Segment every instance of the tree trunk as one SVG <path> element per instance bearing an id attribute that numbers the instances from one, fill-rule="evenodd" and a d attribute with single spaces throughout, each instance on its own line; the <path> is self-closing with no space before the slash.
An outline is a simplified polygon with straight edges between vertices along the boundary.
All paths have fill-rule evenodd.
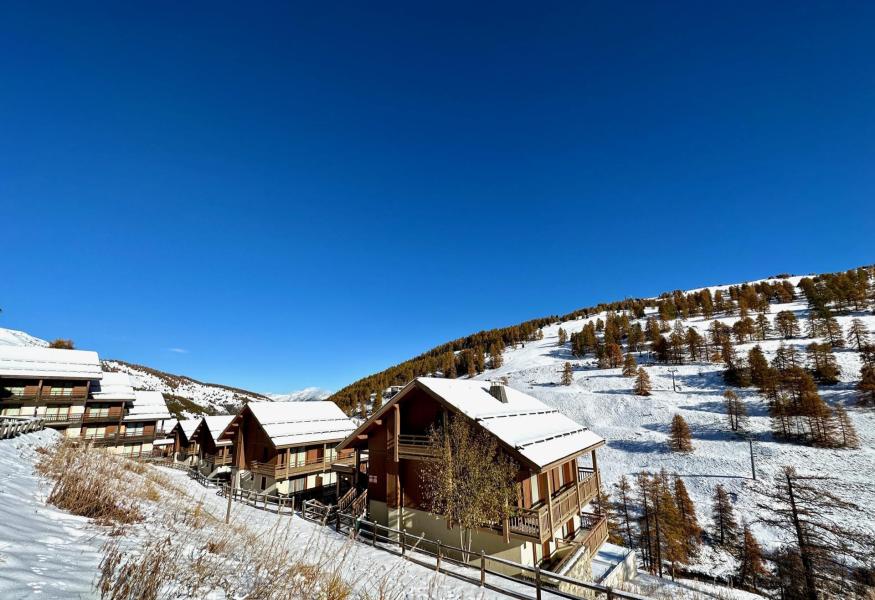
<path id="1" fill-rule="evenodd" d="M 789 473 L 785 474 L 787 482 L 793 522 L 796 532 L 799 548 L 801 561 L 803 566 L 806 586 L 806 596 L 807 600 L 817 600 L 817 594 L 813 569 L 812 560 L 805 541 L 801 523 L 799 519 L 796 507 L 792 484 L 792 479 Z"/>

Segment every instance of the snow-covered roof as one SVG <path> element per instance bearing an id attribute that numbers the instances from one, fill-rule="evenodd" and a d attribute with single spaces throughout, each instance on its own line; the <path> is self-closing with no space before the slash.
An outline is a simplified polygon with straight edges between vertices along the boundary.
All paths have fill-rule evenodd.
<path id="1" fill-rule="evenodd" d="M 102 376 L 102 371 L 97 353 L 92 351 L 71 350 L 48 348 L 0 346 L 0 377 L 39 378 L 54 378 L 88 380 L 99 380 Z"/>
<path id="2" fill-rule="evenodd" d="M 206 427 L 217 446 L 232 445 L 232 440 L 219 440 L 221 435 L 235 417 L 232 415 L 216 415 L 214 416 L 207 416 L 203 417 L 201 423 Z"/>
<path id="3" fill-rule="evenodd" d="M 169 419 L 171 416 L 168 410 L 166 403 L 162 394 L 156 391 L 136 390 L 134 402 L 128 413 L 123 420 L 127 422 L 143 420 L 156 420 Z"/>
<path id="4" fill-rule="evenodd" d="M 188 419 L 177 422 L 179 426 L 187 438 L 190 438 L 201 421 L 198 419 Z"/>
<path id="5" fill-rule="evenodd" d="M 416 380 L 447 403 L 476 422 L 534 464 L 543 467 L 563 458 L 604 443 L 603 438 L 538 399 L 504 385 L 507 402 L 500 401 L 490 393 L 490 382 L 471 380 L 421 377 Z"/>
<path id="6" fill-rule="evenodd" d="M 128 374 L 119 372 L 103 372 L 101 379 L 93 383 L 91 389 L 91 395 L 94 400 L 105 401 L 135 401 L 135 394 L 131 379 Z"/>
<path id="7" fill-rule="evenodd" d="M 335 442 L 341 440 L 355 430 L 356 426 L 335 403 L 328 401 L 304 401 L 300 402 L 250 402 L 246 405 L 276 447 L 295 446 L 318 442 Z"/>

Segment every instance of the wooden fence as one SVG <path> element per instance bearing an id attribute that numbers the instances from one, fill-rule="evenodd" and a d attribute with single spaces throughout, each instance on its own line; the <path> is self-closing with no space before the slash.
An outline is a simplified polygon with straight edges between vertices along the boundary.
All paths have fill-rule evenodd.
<path id="1" fill-rule="evenodd" d="M 45 428 L 45 419 L 38 417 L 2 416 L 0 419 L 0 439 L 5 439 L 14 437 L 23 434 L 41 430 Z"/>
<path id="2" fill-rule="evenodd" d="M 419 565 L 456 578 L 520 600 L 532 600 L 533 596 L 524 594 L 504 582 L 509 582 L 531 589 L 536 600 L 541 600 L 543 595 L 576 600 L 583 598 L 602 598 L 608 600 L 650 600 L 644 596 L 542 570 L 538 567 L 526 565 L 486 554 L 482 551 L 474 553 L 455 546 L 434 541 L 336 511 L 328 523 L 340 533 L 344 533 L 359 541 L 403 557 Z"/>
<path id="3" fill-rule="evenodd" d="M 290 516 L 294 515 L 296 502 L 294 496 L 285 496 L 268 494 L 240 488 L 232 488 L 227 484 L 221 484 L 217 493 L 221 496 L 226 497 L 230 490 L 232 500 L 246 504 L 252 507 Z"/>

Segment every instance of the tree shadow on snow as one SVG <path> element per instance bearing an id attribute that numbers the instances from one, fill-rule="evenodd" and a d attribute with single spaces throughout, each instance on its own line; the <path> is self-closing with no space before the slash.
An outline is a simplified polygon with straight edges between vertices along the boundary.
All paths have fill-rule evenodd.
<path id="1" fill-rule="evenodd" d="M 607 442 L 607 446 L 613 449 L 621 450 L 626 452 L 641 453 L 663 453 L 667 452 L 667 448 L 664 443 L 651 440 L 611 440 Z"/>

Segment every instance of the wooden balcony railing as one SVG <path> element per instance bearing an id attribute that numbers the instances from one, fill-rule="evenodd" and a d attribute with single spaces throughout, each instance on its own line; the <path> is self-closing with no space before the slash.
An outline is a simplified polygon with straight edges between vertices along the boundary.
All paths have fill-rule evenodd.
<path id="1" fill-rule="evenodd" d="M 78 422 L 82 420 L 82 413 L 76 414 L 47 414 L 39 416 L 48 423 L 57 423 L 64 422 L 69 423 Z"/>
<path id="2" fill-rule="evenodd" d="M 120 421 L 123 416 L 123 412 L 119 410 L 120 411 L 98 412 L 94 412 L 86 411 L 82 416 L 82 420 L 86 422 L 113 421 Z"/>
<path id="3" fill-rule="evenodd" d="M 414 459 L 424 459 L 432 457 L 436 454 L 435 450 L 431 443 L 429 436 L 418 434 L 402 434 L 398 436 L 398 447 L 399 457 Z M 394 452 L 394 439 L 390 438 L 388 441 L 387 448 L 389 452 Z"/>
<path id="4" fill-rule="evenodd" d="M 282 479 L 299 474 L 310 473 L 316 473 L 331 470 L 332 464 L 350 464 L 354 462 L 354 457 L 343 457 L 335 456 L 333 459 L 326 455 L 322 457 L 297 462 L 293 461 L 289 464 L 278 465 L 273 462 L 250 461 L 247 465 L 247 469 L 255 473 L 272 477 L 276 479 Z"/>
<path id="5" fill-rule="evenodd" d="M 204 461 L 210 463 L 217 467 L 217 466 L 221 466 L 230 465 L 232 461 L 231 455 L 230 453 L 216 454 L 204 453 Z"/>
<path id="6" fill-rule="evenodd" d="M 569 483 L 553 495 L 550 502 L 543 501 L 535 508 L 519 508 L 516 515 L 509 520 L 510 532 L 544 541 L 551 537 L 550 526 L 550 508 L 552 504 L 552 520 L 554 528 L 558 528 L 574 515 L 579 514 L 582 507 L 592 500 L 598 494 L 597 481 L 594 471 L 590 469 L 580 469 L 579 474 L 580 479 L 577 484 Z"/>

